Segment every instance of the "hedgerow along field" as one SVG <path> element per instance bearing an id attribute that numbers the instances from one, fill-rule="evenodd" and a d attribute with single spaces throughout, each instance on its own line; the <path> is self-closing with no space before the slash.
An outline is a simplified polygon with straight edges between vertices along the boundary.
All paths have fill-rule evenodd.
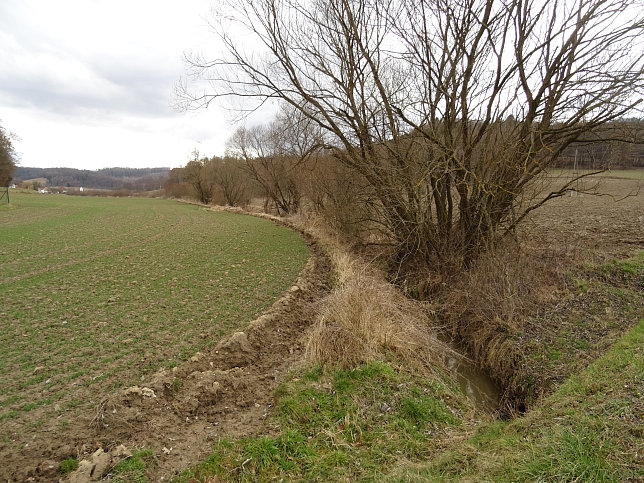
<path id="1" fill-rule="evenodd" d="M 215 343 L 219 337 L 240 328 L 266 309 L 295 279 L 309 257 L 309 250 L 300 235 L 268 220 L 224 212 L 215 212 L 196 206 L 163 200 L 138 198 L 102 198 L 12 193 L 11 204 L 0 207 L 0 311 L 2 326 L 0 337 L 0 446 L 17 451 L 25 441 L 18 436 L 56 420 L 63 429 L 77 412 L 93 407 L 104 396 L 122 387 L 139 384 L 152 372 L 177 365 L 200 350 Z"/>

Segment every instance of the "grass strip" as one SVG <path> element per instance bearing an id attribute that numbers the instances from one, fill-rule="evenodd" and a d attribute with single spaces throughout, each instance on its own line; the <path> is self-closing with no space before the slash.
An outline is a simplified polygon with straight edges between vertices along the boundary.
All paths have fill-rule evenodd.
<path id="1" fill-rule="evenodd" d="M 269 481 L 273 479 L 288 481 L 335 481 L 378 480 L 401 458 L 418 461 L 430 458 L 446 435 L 462 424 L 460 401 L 443 383 L 407 374 L 384 362 L 371 362 L 352 370 L 323 371 L 318 367 L 294 377 L 277 390 L 275 412 L 269 422 L 278 429 L 272 434 L 236 439 L 221 439 L 213 448 L 213 452 L 205 461 L 181 474 L 175 481 L 186 482 L 194 478 L 203 481 L 216 476 L 223 481 Z"/>
<path id="2" fill-rule="evenodd" d="M 644 478 L 644 466 L 641 456 L 644 449 L 644 325 L 644 318 L 605 354 L 581 373 L 570 378 L 539 407 L 522 418 L 509 422 L 500 421 L 482 425 L 474 436 L 466 443 L 447 452 L 427 466 L 404 465 L 398 468 L 391 481 L 457 480 L 480 481 L 635 481 Z"/>

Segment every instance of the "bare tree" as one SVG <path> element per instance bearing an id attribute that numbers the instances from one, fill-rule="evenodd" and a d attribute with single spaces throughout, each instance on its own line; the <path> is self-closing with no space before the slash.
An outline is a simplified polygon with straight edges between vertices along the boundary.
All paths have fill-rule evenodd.
<path id="1" fill-rule="evenodd" d="M 191 159 L 183 169 L 183 178 L 192 188 L 198 200 L 202 203 L 207 204 L 212 201 L 213 193 L 215 186 L 215 177 L 213 168 L 208 158 L 199 158 L 199 152 L 195 150 L 191 155 Z"/>
<path id="2" fill-rule="evenodd" d="M 279 215 L 285 215 L 297 212 L 300 201 L 300 195 L 294 174 L 296 162 L 292 157 L 279 151 L 274 124 L 267 126 L 255 126 L 251 128 L 240 127 L 228 141 L 228 147 L 230 152 L 243 159 L 247 171 L 252 179 L 262 188 L 267 203 L 272 203 Z"/>
<path id="3" fill-rule="evenodd" d="M 12 135 L 7 132 L 1 125 L 0 128 L 0 187 L 7 187 L 12 179 L 12 176 L 16 167 L 15 154 L 12 141 Z"/>
<path id="4" fill-rule="evenodd" d="M 300 174 L 304 195 L 308 203 L 309 210 L 324 219 L 327 224 L 344 237 L 346 242 L 355 243 L 365 243 L 371 239 L 374 234 L 378 238 L 378 230 L 373 229 L 374 225 L 372 221 L 372 208 L 375 198 L 372 188 L 366 180 L 355 171 L 347 167 L 331 155 L 324 153 L 318 153 Z"/>
<path id="5" fill-rule="evenodd" d="M 279 215 L 285 215 L 298 212 L 301 196 L 298 171 L 306 160 L 316 151 L 320 144 L 319 130 L 314 127 L 308 117 L 302 116 L 300 112 L 286 107 L 277 115 L 276 119 L 267 125 L 261 125 L 250 128 L 240 127 L 228 141 L 229 153 L 243 160 L 250 175 L 262 188 L 268 201 L 273 204 Z"/>
<path id="6" fill-rule="evenodd" d="M 367 181 L 373 191 L 372 219 L 392 243 L 399 263 L 422 261 L 440 269 L 469 264 L 479 252 L 522 221 L 530 211 L 573 188 L 573 181 L 564 183 L 538 199 L 525 199 L 526 190 L 569 145 L 586 134 L 627 116 L 641 116 L 644 55 L 644 10 L 640 1 L 612 0 L 402 0 L 314 0 L 304 3 L 288 0 L 229 0 L 216 28 L 227 49 L 226 57 L 212 61 L 192 58 L 193 71 L 211 81 L 211 91 L 187 97 L 193 105 L 206 105 L 217 97 L 238 96 L 262 101 L 278 98 L 322 129 L 325 149 Z M 229 34 L 243 29 L 257 40 L 248 52 Z"/>
<path id="7" fill-rule="evenodd" d="M 239 160 L 230 156 L 222 158 L 213 157 L 210 162 L 213 163 L 216 184 L 221 192 L 225 204 L 229 206 L 240 206 L 249 202 L 249 195 L 248 176 L 244 169 L 243 163 Z"/>

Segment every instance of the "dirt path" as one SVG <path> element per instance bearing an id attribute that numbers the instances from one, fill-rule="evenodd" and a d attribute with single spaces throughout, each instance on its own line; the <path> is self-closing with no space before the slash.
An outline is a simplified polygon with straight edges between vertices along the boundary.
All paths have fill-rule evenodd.
<path id="1" fill-rule="evenodd" d="M 189 361 L 171 370 L 161 371 L 137 387 L 125 389 L 103 400 L 92 414 L 86 414 L 73 421 L 65 431 L 39 431 L 34 443 L 21 451 L 10 454 L 0 470 L 0 481 L 58 481 L 60 476 L 57 472 L 60 461 L 72 455 L 81 460 L 88 457 L 99 448 L 109 451 L 122 444 L 131 450 L 142 448 L 152 449 L 157 457 L 148 475 L 150 481 L 166 481 L 183 469 L 205 458 L 215 440 L 221 436 L 249 435 L 264 429 L 264 420 L 271 410 L 273 391 L 285 378 L 290 368 L 302 357 L 307 329 L 315 318 L 317 304 L 328 290 L 331 272 L 330 262 L 315 241 L 308 239 L 312 256 L 295 284 L 263 315 L 249 325 L 245 332 L 239 332 L 221 341 L 210 352 L 198 354 Z"/>

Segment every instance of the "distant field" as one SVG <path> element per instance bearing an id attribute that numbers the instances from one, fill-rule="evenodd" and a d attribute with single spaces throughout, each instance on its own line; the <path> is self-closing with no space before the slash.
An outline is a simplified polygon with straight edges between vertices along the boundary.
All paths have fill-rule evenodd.
<path id="1" fill-rule="evenodd" d="M 295 280 L 310 254 L 305 243 L 296 233 L 263 219 L 208 210 L 195 206 L 156 199 L 79 197 L 11 192 L 11 204 L 0 206 L 0 423 L 2 438 L 22 427 L 37 427 L 57 417 L 63 428 L 76 407 L 89 407 L 110 391 L 140 382 L 150 373 L 162 367 L 173 367 L 222 335 L 245 325 L 262 311 Z"/>
<path id="2" fill-rule="evenodd" d="M 612 169 L 598 174 L 597 176 L 601 177 L 625 179 L 640 180 L 644 180 L 644 169 Z M 554 176 L 572 176 L 577 173 L 582 174 L 591 173 L 591 170 L 579 170 L 575 172 L 571 169 L 552 169 L 547 172 Z"/>

